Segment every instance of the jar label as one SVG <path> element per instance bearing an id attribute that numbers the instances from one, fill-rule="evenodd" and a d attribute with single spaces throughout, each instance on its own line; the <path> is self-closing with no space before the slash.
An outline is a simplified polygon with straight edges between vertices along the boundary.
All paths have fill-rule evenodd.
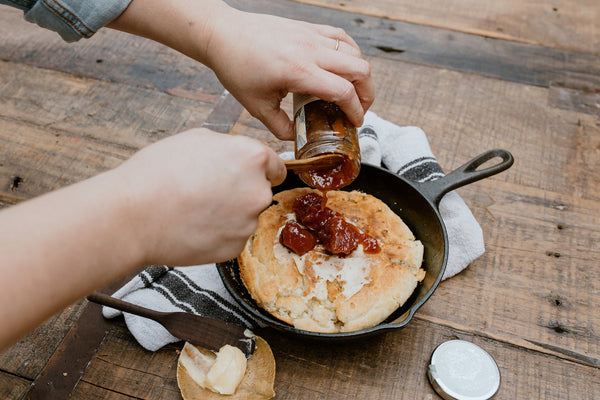
<path id="1" fill-rule="evenodd" d="M 294 120 L 295 122 L 295 126 L 296 138 L 295 142 L 296 150 L 296 154 L 306 145 L 307 141 L 307 136 L 305 115 L 305 111 L 303 106 L 296 111 Z"/>
<path id="2" fill-rule="evenodd" d="M 296 155 L 307 143 L 307 130 L 306 125 L 305 110 L 304 106 L 311 102 L 321 100 L 313 95 L 293 93 L 293 109 L 295 126 L 296 138 L 295 143 L 295 147 Z"/>

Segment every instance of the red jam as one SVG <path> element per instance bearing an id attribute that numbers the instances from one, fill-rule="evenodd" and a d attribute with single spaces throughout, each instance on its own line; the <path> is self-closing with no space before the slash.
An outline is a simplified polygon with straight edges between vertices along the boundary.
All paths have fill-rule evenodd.
<path id="1" fill-rule="evenodd" d="M 323 225 L 322 229 L 318 231 L 319 242 L 322 243 L 327 251 L 333 254 L 346 256 L 356 249 L 361 240 L 363 235 L 357 227 L 349 223 L 340 214 L 332 217 Z"/>
<path id="2" fill-rule="evenodd" d="M 347 156 L 345 154 L 341 162 L 333 167 L 325 169 L 319 169 L 309 170 L 307 173 L 307 184 L 312 187 L 322 190 L 333 190 L 341 188 L 348 185 L 355 179 L 358 174 L 358 167 L 356 163 Z"/>
<path id="3" fill-rule="evenodd" d="M 304 228 L 294 221 L 288 221 L 281 232 L 280 241 L 283 245 L 287 247 L 299 255 L 302 255 L 314 248 L 317 242 L 317 238 L 308 230 Z"/>
<path id="4" fill-rule="evenodd" d="M 376 239 L 367 235 L 365 235 L 362 239 L 363 250 L 364 252 L 370 254 L 377 253 L 381 250 L 380 249 L 379 245 Z"/>
<path id="5" fill-rule="evenodd" d="M 312 192 L 296 199 L 292 208 L 298 221 L 304 225 L 307 229 L 302 228 L 297 222 L 289 221 L 284 228 L 280 239 L 281 243 L 296 253 L 301 255 L 312 249 L 317 243 L 321 243 L 329 253 L 341 256 L 347 256 L 361 244 L 365 253 L 376 253 L 381 250 L 376 239 L 363 233 L 355 226 L 345 220 L 342 214 L 324 206 L 324 197 Z M 312 239 L 307 236 L 311 235 Z"/>
<path id="6" fill-rule="evenodd" d="M 296 215 L 297 220 L 313 231 L 319 231 L 324 225 L 336 212 L 325 206 L 324 197 L 316 193 L 312 192 L 295 199 L 293 206 L 293 210 Z"/>

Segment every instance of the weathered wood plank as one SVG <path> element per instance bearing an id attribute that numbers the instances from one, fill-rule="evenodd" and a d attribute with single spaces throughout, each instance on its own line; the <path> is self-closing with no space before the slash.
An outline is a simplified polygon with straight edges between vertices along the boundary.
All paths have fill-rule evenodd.
<path id="1" fill-rule="evenodd" d="M 597 267 L 598 261 L 565 258 L 561 263 L 546 255 L 538 256 L 526 251 L 520 251 L 492 244 L 488 241 L 488 252 L 461 274 L 442 284 L 430 300 L 419 313 L 420 318 L 472 332 L 500 341 L 550 354 L 589 366 L 600 367 L 600 339 L 597 333 L 600 323 L 596 310 L 598 298 L 597 291 L 589 280 L 598 279 Z M 581 280 L 581 283 L 573 284 L 574 280 Z"/>
<path id="2" fill-rule="evenodd" d="M 16 344 L 0 353 L 0 371 L 6 371 L 16 376 L 32 380 L 40 373 L 56 349 L 60 344 L 65 335 L 76 321 L 82 310 L 82 303 L 75 303 L 50 318 L 43 324 L 18 341 Z"/>
<path id="3" fill-rule="evenodd" d="M 109 29 L 102 29 L 89 39 L 70 44 L 66 43 L 56 34 L 23 20 L 22 12 L 0 4 L 0 52 L 2 60 L 10 60 L 39 67 L 68 72 L 75 75 L 155 89 L 181 97 L 212 102 L 216 101 L 224 89 L 211 70 L 199 63 L 169 48 L 149 40 Z"/>
<path id="4" fill-rule="evenodd" d="M 24 394 L 27 390 L 30 384 L 29 380 L 0 371 L 0 397 L 4 400 L 17 400 L 21 399 Z"/>
<path id="5" fill-rule="evenodd" d="M 593 54 L 497 39 L 384 18 L 319 7 L 288 1 L 229 0 L 230 4 L 244 10 L 267 13 L 318 23 L 324 23 L 342 27 L 356 40 L 365 54 L 471 72 L 548 87 L 553 81 L 569 87 L 574 76 L 596 88 L 600 87 L 600 65 L 597 54 Z M 90 39 L 73 44 L 66 44 L 39 28 L 20 20 L 14 12 L 0 8 L 0 34 L 3 38 L 0 49 L 3 59 L 68 72 L 74 74 L 158 89 L 175 95 L 213 101 L 222 92 L 222 88 L 210 70 L 196 62 L 150 41 L 110 30 L 103 30 Z"/>
<path id="6" fill-rule="evenodd" d="M 272 2 L 267 0 L 230 0 L 231 4 L 244 10 L 268 13 L 311 22 L 327 24 L 342 27 L 356 40 L 364 54 L 385 57 L 397 60 L 433 65 L 445 68 L 478 73 L 509 80 L 548 87 L 553 82 L 563 82 L 567 87 L 574 76 L 596 88 L 600 87 L 600 66 L 598 55 L 496 39 L 438 28 L 397 21 L 382 17 L 377 17 L 285 1 Z"/>
<path id="7" fill-rule="evenodd" d="M 461 190 L 483 227 L 486 240 L 487 253 L 460 275 L 442 284 L 436 293 L 423 309 L 421 314 L 436 317 L 435 321 L 447 321 L 462 329 L 485 333 L 493 337 L 525 347 L 541 346 L 557 355 L 579 362 L 600 367 L 600 314 L 596 311 L 600 300 L 598 285 L 600 277 L 600 249 L 595 245 L 600 239 L 600 203 L 596 201 L 583 201 L 575 196 L 521 188 L 512 184 L 492 180 L 475 184 L 479 187 Z"/>
<path id="8" fill-rule="evenodd" d="M 172 96 L 153 89 L 110 83 L 88 78 L 79 78 L 68 74 L 7 62 L 0 62 L 0 117 L 42 127 L 49 131 L 53 131 L 59 136 L 68 135 L 74 138 L 88 138 L 136 150 L 162 138 L 195 126 L 200 126 L 214 108 L 214 104 Z M 7 135 L 12 132 L 2 129 Z"/>
<path id="9" fill-rule="evenodd" d="M 84 302 L 81 313 L 76 321 L 66 334 L 54 353 L 37 376 L 23 399 L 30 400 L 43 400 L 51 398 L 68 398 L 84 373 L 110 328 L 110 323 L 102 315 L 99 306 Z M 136 275 L 140 271 L 135 271 L 103 288 L 104 293 L 112 293 Z"/>
<path id="10" fill-rule="evenodd" d="M 405 0 L 345 0 L 341 2 L 333 2 L 325 0 L 294 0 L 301 2 L 326 7 L 340 9 L 356 13 L 376 16 L 474 34 L 491 38 L 498 38 L 600 55 L 600 32 L 597 27 L 600 16 L 600 8 L 595 0 L 585 0 L 581 1 L 563 0 L 548 3 L 531 0 L 508 0 L 493 2 L 485 2 L 474 0 L 429 0 L 416 2 Z"/>
<path id="11" fill-rule="evenodd" d="M 456 330 L 415 319 L 406 329 L 354 344 L 336 346 L 329 344 L 312 345 L 286 337 L 272 335 L 267 338 L 274 351 L 280 373 L 276 380 L 276 391 L 286 399 L 304 399 L 310 393 L 310 398 L 327 399 L 365 398 L 394 399 L 438 398 L 432 391 L 425 374 L 430 355 L 437 345 L 447 340 L 457 338 L 471 341 L 483 347 L 494 357 L 499 367 L 502 379 L 501 387 L 495 399 L 543 398 L 548 399 L 566 399 L 570 398 L 593 399 L 600 389 L 600 382 L 597 377 L 597 369 L 563 361 L 550 356 L 541 355 L 534 352 L 523 352 L 520 348 L 500 342 L 487 340 Z M 532 393 L 532 388 L 541 393 Z"/>
<path id="12" fill-rule="evenodd" d="M 44 368 L 36 378 L 24 399 L 29 400 L 42 400 L 52 398 L 67 398 L 83 374 L 90 360 L 105 336 L 110 326 L 95 307 L 86 306 L 78 320 L 68 332 Z"/>
<path id="13" fill-rule="evenodd" d="M 378 336 L 362 341 L 336 345 L 327 343 L 302 341 L 271 331 L 261 333 L 272 347 L 277 363 L 275 390 L 279 399 L 336 399 L 363 398 L 394 399 L 437 398 L 427 380 L 425 373 L 429 358 L 436 345 L 452 338 L 458 338 L 475 342 L 485 348 L 497 360 L 502 376 L 502 385 L 497 399 L 539 398 L 530 388 L 538 388 L 546 399 L 593 399 L 600 389 L 600 382 L 597 377 L 597 369 L 535 352 L 524 352 L 517 346 L 485 339 L 454 329 L 417 319 L 404 330 Z M 169 346 L 155 353 L 145 352 L 131 337 L 122 323 L 118 322 L 100 349 L 87 372 L 73 394 L 73 399 L 86 398 L 88 384 L 104 390 L 94 398 L 107 399 L 114 393 L 140 399 L 179 399 L 175 375 L 178 345 Z"/>
<path id="14" fill-rule="evenodd" d="M 140 399 L 137 397 L 133 397 L 122 394 L 116 391 L 110 391 L 100 387 L 89 384 L 85 382 L 80 382 L 77 386 L 77 388 L 70 397 L 70 399 L 75 400 L 87 400 L 91 399 L 100 400 L 133 400 Z"/>
<path id="15" fill-rule="evenodd" d="M 72 137 L 52 132 L 42 128 L 33 127 L 8 120 L 2 120 L 2 126 L 0 130 L 0 159 L 3 165 L 0 169 L 0 199 L 6 193 L 10 196 L 18 195 L 23 198 L 30 198 L 84 179 L 115 167 L 132 154 L 134 150 L 97 142 L 82 138 Z M 15 177 L 20 178 L 20 183 L 15 187 Z"/>
<path id="16" fill-rule="evenodd" d="M 555 84 L 551 85 L 549 104 L 555 107 L 582 112 L 590 114 L 600 115 L 600 88 L 591 88 L 585 85 L 579 86 L 574 82 L 571 84 L 566 86 L 561 84 Z"/>
<path id="17" fill-rule="evenodd" d="M 202 124 L 203 127 L 221 133 L 229 133 L 237 120 L 244 109 L 242 105 L 227 91 L 224 92 L 211 113 Z"/>
<path id="18" fill-rule="evenodd" d="M 213 105 L 193 100 L 178 98 L 153 90 L 113 84 L 85 78 L 76 78 L 66 74 L 0 61 L 0 71 L 3 77 L 0 81 L 0 166 L 0 198 L 10 204 L 86 178 L 118 165 L 138 149 L 169 135 L 200 125 L 212 112 L 219 114 Z"/>
<path id="19" fill-rule="evenodd" d="M 135 340 L 128 331 L 121 318 L 111 322 L 113 326 L 82 379 L 82 383 L 90 384 L 103 389 L 108 393 L 115 392 L 134 398 L 147 399 L 181 399 L 176 379 L 176 363 L 180 346 L 179 344 L 168 345 L 154 353 L 144 350 Z M 87 393 L 78 385 L 73 392 L 72 399 L 86 398 Z"/>
<path id="20" fill-rule="evenodd" d="M 448 171 L 459 166 L 483 151 L 498 147 L 505 148 L 514 153 L 516 163 L 511 169 L 497 178 L 521 185 L 561 193 L 573 194 L 589 200 L 600 200 L 600 175 L 586 172 L 600 169 L 600 127 L 596 116 L 553 108 L 548 105 L 548 89 L 485 78 L 476 75 L 394 62 L 377 58 L 371 61 L 376 84 L 376 98 L 372 110 L 382 117 L 400 125 L 412 125 L 421 127 L 427 134 L 432 148 L 444 169 Z"/>

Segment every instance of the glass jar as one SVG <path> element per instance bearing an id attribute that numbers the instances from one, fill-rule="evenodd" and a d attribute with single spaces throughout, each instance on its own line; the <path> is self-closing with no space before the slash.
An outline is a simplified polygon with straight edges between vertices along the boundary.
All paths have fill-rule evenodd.
<path id="1" fill-rule="evenodd" d="M 338 189 L 348 185 L 357 177 L 360 171 L 361 160 L 357 129 L 348 119 L 344 112 L 334 103 L 324 101 L 313 96 L 300 94 L 293 94 L 293 102 L 295 133 L 295 156 L 297 160 L 330 153 L 336 153 L 344 156 L 341 162 L 337 165 L 323 169 L 304 171 L 298 174 L 301 180 L 310 186 L 324 191 Z"/>

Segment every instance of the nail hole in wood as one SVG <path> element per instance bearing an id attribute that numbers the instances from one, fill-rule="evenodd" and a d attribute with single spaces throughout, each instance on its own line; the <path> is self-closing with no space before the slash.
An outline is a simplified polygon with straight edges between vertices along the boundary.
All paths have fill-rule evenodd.
<path id="1" fill-rule="evenodd" d="M 552 329 L 555 332 L 559 334 L 564 334 L 569 332 L 570 331 L 559 322 L 557 321 L 555 322 L 553 322 L 548 325 L 548 328 Z"/>
<path id="2" fill-rule="evenodd" d="M 384 46 L 376 46 L 376 48 L 386 53 L 391 54 L 400 54 L 404 52 L 405 52 L 405 50 L 393 48 L 394 47 Z"/>
<path id="3" fill-rule="evenodd" d="M 12 179 L 10 186 L 10 190 L 13 191 L 14 191 L 19 188 L 20 184 L 24 181 L 23 180 L 22 178 L 18 176 L 14 176 Z"/>

